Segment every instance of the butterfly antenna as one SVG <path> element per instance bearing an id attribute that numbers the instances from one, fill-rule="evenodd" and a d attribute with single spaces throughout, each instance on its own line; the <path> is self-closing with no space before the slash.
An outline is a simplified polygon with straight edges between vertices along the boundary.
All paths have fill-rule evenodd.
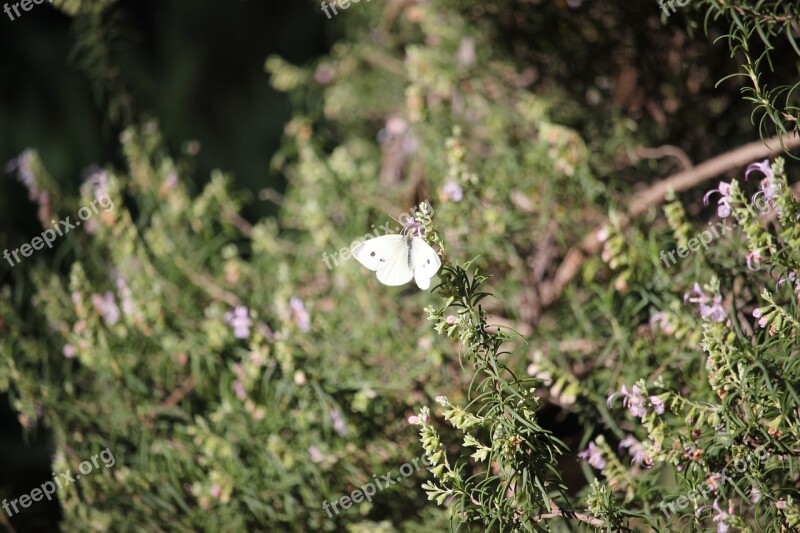
<path id="1" fill-rule="evenodd" d="M 405 232 L 405 228 L 403 224 L 397 219 L 394 217 L 390 215 L 389 215 L 391 219 L 397 223 L 401 234 Z"/>

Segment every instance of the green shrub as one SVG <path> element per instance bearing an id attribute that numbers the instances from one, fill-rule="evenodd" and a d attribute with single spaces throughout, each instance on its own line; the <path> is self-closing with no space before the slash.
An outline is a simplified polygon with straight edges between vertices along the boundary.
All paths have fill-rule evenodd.
<path id="1" fill-rule="evenodd" d="M 797 351 L 800 215 L 783 157 L 747 169 L 748 181 L 721 182 L 716 191 L 717 215 L 702 206 L 703 179 L 643 206 L 634 186 L 658 181 L 665 171 L 634 149 L 676 134 L 670 127 L 641 127 L 594 87 L 603 104 L 582 118 L 583 103 L 563 87 L 562 72 L 534 72 L 518 60 L 536 48 L 523 43 L 517 55 L 503 41 L 509 10 L 525 2 L 431 2 L 352 5 L 334 21 L 342 34 L 327 56 L 314 65 L 294 66 L 275 56 L 265 61 L 273 86 L 290 94 L 295 111 L 273 165 L 290 183 L 285 195 L 267 192 L 280 206 L 280 217 L 251 224 L 239 215 L 245 198 L 220 171 L 198 192 L 187 181 L 192 156 L 169 154 L 154 122 L 130 125 L 120 139 L 125 166 L 92 170 L 77 199 L 58 190 L 34 152 L 26 152 L 13 169 L 38 202 L 43 229 L 103 197 L 115 206 L 58 239 L 54 255 L 38 255 L 15 267 L 0 299 L 0 382 L 27 429 L 46 428 L 55 435 L 54 472 L 64 472 L 107 447 L 117 463 L 58 492 L 66 530 L 432 531 L 455 527 L 478 531 L 590 529 L 790 531 L 800 527 L 796 475 L 800 442 Z M 359 238 L 399 229 L 401 212 L 411 214 L 444 259 L 433 291 L 385 287 L 348 255 Z M 692 2 L 733 23 L 734 50 L 756 34 L 792 52 L 794 11 L 779 5 L 718 10 L 713 2 Z M 587 36 L 619 8 L 600 3 L 574 15 L 577 35 Z M 756 88 L 753 96 L 780 133 L 795 128 L 791 102 L 781 110 Z M 401 479 L 337 514 L 328 505 L 385 476 Z M 710 138 L 695 154 L 717 153 L 736 146 L 709 135 L 715 124 L 702 122 L 692 134 Z M 570 7 L 556 1 L 542 12 L 569 21 Z M 413 459 L 431 465 L 396 476 Z M 702 121 L 686 108 L 675 122 Z M 565 62 L 576 41 L 570 38 L 561 58 Z M 748 59 L 746 71 L 763 65 Z"/>

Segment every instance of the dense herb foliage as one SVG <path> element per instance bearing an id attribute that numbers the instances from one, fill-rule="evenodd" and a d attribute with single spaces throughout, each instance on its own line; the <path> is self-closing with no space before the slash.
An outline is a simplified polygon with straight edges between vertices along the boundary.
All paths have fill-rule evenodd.
<path id="1" fill-rule="evenodd" d="M 157 124 L 133 107 L 135 92 L 115 69 L 116 1 L 54 3 L 74 20 L 76 62 L 91 81 L 108 121 L 120 126 L 119 163 L 90 168 L 78 195 L 62 189 L 32 146 L 7 167 L 27 188 L 38 223 L 32 237 L 101 198 L 112 205 L 10 270 L 0 289 L 0 383 L 27 432 L 52 432 L 55 472 L 64 472 L 106 447 L 114 452 L 116 464 L 58 492 L 65 530 L 86 531 L 572 531 L 794 531 L 800 528 L 800 346 L 800 211 L 792 150 L 796 148 L 800 12 L 794 3 L 696 0 L 664 12 L 657 3 L 444 0 L 357 2 L 330 21 L 331 51 L 312 64 L 297 65 L 275 55 L 265 58 L 265 77 L 293 106 L 272 170 L 288 180 L 286 191 L 262 190 L 259 199 L 276 203 L 280 215 L 248 222 L 241 214 L 247 200 L 231 176 L 216 170 L 201 188 L 191 183 L 196 147 L 172 154 Z M 357 241 L 400 230 L 406 212 L 444 263 L 430 291 L 383 286 L 350 255 Z M 379 487 L 368 499 L 355 497 L 369 483 Z M 422 455 L 426 468 L 402 469 Z"/>

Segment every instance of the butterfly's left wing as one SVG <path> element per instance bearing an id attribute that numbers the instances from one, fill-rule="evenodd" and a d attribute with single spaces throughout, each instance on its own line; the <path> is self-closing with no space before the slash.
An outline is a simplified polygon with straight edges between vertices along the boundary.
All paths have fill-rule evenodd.
<path id="1" fill-rule="evenodd" d="M 353 256 L 363 265 L 369 269 L 377 272 L 377 277 L 380 282 L 388 286 L 396 286 L 405 284 L 413 278 L 413 271 L 409 259 L 410 246 L 407 237 L 400 235 L 385 235 L 368 240 L 362 243 L 353 250 Z"/>
<path id="2" fill-rule="evenodd" d="M 412 240 L 412 264 L 415 282 L 421 290 L 427 290 L 430 286 L 432 277 L 436 274 L 441 266 L 441 261 L 435 250 L 420 237 L 414 237 Z"/>

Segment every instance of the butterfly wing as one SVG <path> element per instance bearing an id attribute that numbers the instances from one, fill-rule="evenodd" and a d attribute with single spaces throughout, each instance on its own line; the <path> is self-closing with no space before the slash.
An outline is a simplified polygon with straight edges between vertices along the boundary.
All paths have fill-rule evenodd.
<path id="1" fill-rule="evenodd" d="M 427 290 L 430 286 L 432 277 L 436 274 L 441 266 L 441 261 L 435 250 L 420 237 L 414 237 L 412 240 L 412 263 L 414 278 L 416 283 L 420 289 Z"/>
<path id="2" fill-rule="evenodd" d="M 398 286 L 409 282 L 414 276 L 410 260 L 410 243 L 404 235 L 385 235 L 368 240 L 362 243 L 354 249 L 353 256 L 364 266 L 370 270 L 377 272 L 377 277 L 380 282 L 388 286 Z"/>

